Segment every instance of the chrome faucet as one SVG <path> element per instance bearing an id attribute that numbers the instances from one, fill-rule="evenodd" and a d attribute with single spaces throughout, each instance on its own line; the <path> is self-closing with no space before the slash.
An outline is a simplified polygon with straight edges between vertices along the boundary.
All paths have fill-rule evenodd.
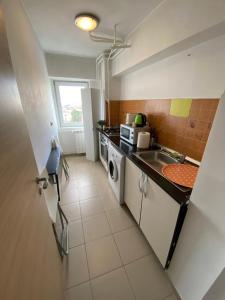
<path id="1" fill-rule="evenodd" d="M 165 148 L 163 146 L 161 150 L 162 151 L 166 153 L 170 156 L 172 157 L 182 164 L 185 162 L 186 156 L 177 152 L 171 152 Z"/>
<path id="2" fill-rule="evenodd" d="M 185 161 L 186 156 L 182 154 L 180 154 L 179 158 L 177 159 L 182 165 Z"/>

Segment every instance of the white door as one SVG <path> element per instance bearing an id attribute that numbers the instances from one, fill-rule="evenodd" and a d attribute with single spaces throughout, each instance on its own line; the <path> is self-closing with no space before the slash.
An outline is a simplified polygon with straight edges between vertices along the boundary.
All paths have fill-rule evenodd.
<path id="1" fill-rule="evenodd" d="M 82 103 L 83 115 L 84 133 L 85 137 L 86 158 L 92 161 L 96 161 L 98 154 L 96 130 L 96 125 L 100 108 L 100 100 L 98 96 L 97 90 L 88 88 L 85 88 L 81 90 Z"/>
<path id="2" fill-rule="evenodd" d="M 15 299 L 22 300 L 63 300 L 61 273 L 61 264 L 50 220 L 43 195 L 39 195 L 37 186 L 35 179 L 38 173 L 22 107 L 15 76 L 13 72 L 4 25 L 2 11 L 0 6 L 0 51 L 1 55 L 0 64 L 0 163 L 0 253 L 1 260 L 0 271 L 0 299 L 9 300 Z"/>
<path id="3" fill-rule="evenodd" d="M 144 188 L 142 208 L 140 226 L 149 243 L 157 256 L 164 267 L 166 263 L 168 254 L 173 236 L 179 212 L 181 206 L 160 187 L 153 181 L 145 175 L 147 180 Z"/>

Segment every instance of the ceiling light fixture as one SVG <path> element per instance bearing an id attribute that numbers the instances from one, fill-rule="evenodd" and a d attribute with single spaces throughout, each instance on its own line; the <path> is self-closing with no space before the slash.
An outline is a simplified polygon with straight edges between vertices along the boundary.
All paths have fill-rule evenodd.
<path id="1" fill-rule="evenodd" d="M 97 27 L 99 23 L 99 18 L 91 14 L 87 13 L 81 13 L 76 16 L 74 22 L 76 26 L 82 30 L 90 32 L 97 28 Z"/>

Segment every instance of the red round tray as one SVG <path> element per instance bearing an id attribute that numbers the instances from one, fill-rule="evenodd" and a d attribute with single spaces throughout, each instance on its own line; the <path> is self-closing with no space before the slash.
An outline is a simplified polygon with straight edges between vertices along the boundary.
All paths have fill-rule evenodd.
<path id="1" fill-rule="evenodd" d="M 193 188 L 193 186 L 195 182 L 198 170 L 198 167 L 193 166 L 189 164 L 171 164 L 163 167 L 162 170 L 163 175 L 173 182 L 180 185 L 191 188 Z"/>

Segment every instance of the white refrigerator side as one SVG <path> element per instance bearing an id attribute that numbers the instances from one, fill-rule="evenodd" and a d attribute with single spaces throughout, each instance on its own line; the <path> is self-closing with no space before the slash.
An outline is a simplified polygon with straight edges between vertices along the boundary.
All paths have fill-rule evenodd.
<path id="1" fill-rule="evenodd" d="M 93 117 L 93 130 L 94 138 L 95 144 L 94 142 L 95 148 L 95 160 L 98 160 L 99 158 L 99 149 L 98 136 L 98 132 L 96 131 L 96 127 L 97 123 L 101 118 L 101 103 L 100 90 L 95 88 L 91 88 L 92 107 Z"/>
<path id="2" fill-rule="evenodd" d="M 95 89 L 86 88 L 81 90 L 82 102 L 83 111 L 84 131 L 85 136 L 86 152 L 86 157 L 87 159 L 92 161 L 96 161 L 98 156 L 98 151 L 96 133 L 96 122 L 97 122 L 99 118 L 100 104 L 99 96 L 98 98 L 99 93 L 97 89 Z"/>

